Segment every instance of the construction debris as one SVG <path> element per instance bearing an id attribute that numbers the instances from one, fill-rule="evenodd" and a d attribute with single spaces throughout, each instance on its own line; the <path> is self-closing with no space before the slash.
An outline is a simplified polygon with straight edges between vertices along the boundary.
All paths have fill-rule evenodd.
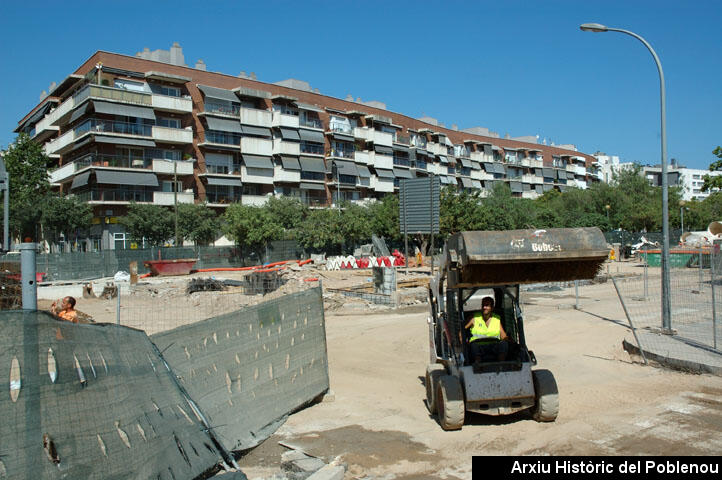
<path id="1" fill-rule="evenodd" d="M 118 293 L 118 287 L 112 282 L 106 282 L 106 283 L 100 295 L 96 295 L 94 291 L 92 283 L 88 283 L 83 286 L 83 292 L 82 296 L 86 299 L 97 298 L 102 298 L 108 300 L 117 297 Z"/>
<path id="2" fill-rule="evenodd" d="M 189 281 L 186 288 L 186 293 L 190 295 L 190 294 L 201 291 L 226 291 L 226 286 L 223 281 L 219 281 L 213 278 L 194 278 Z"/>

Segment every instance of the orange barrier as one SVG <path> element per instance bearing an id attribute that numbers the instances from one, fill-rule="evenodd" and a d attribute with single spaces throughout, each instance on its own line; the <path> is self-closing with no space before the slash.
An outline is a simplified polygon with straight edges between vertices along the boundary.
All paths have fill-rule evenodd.
<path id="1" fill-rule="evenodd" d="M 319 280 L 318 277 L 313 277 L 311 278 L 306 278 L 302 281 L 307 282 L 314 282 Z"/>

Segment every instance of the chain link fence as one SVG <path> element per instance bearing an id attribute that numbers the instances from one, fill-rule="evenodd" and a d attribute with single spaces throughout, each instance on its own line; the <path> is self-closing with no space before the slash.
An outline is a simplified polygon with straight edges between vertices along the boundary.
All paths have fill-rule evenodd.
<path id="1" fill-rule="evenodd" d="M 642 252 L 641 259 L 645 262 L 643 274 L 639 276 L 613 279 L 621 301 L 635 336 L 635 341 L 640 350 L 658 358 L 680 360 L 679 366 L 684 367 L 686 362 L 693 364 L 707 364 L 721 353 L 720 338 L 722 327 L 718 317 L 722 311 L 722 259 L 718 245 L 712 248 L 677 250 L 672 255 L 670 273 L 671 328 L 667 331 L 662 324 L 661 268 L 648 265 L 659 265 L 658 260 Z"/>

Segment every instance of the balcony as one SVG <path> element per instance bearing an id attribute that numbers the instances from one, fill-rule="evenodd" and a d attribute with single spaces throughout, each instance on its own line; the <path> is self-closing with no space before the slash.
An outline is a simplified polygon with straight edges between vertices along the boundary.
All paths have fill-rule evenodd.
<path id="1" fill-rule="evenodd" d="M 410 145 L 410 136 L 408 135 L 403 135 L 397 132 L 394 136 L 394 143 L 399 144 L 406 145 Z"/>
<path id="2" fill-rule="evenodd" d="M 193 140 L 193 133 L 192 129 L 182 129 L 156 126 L 152 126 L 152 138 L 158 142 L 180 144 L 192 144 Z"/>
<path id="3" fill-rule="evenodd" d="M 577 187 L 581 189 L 585 189 L 588 188 L 587 182 L 584 180 L 576 180 Z"/>
<path id="4" fill-rule="evenodd" d="M 374 131 L 367 127 L 354 127 L 353 130 L 353 136 L 358 139 L 362 139 L 368 141 L 373 141 L 374 136 L 372 132 Z M 344 131 L 340 133 L 348 133 L 350 132 Z"/>
<path id="5" fill-rule="evenodd" d="M 245 194 L 241 196 L 241 205 L 258 206 L 263 206 L 268 202 L 269 196 L 261 195 L 249 195 Z"/>
<path id="6" fill-rule="evenodd" d="M 241 175 L 243 183 L 267 184 L 269 185 L 273 184 L 274 178 L 274 170 L 269 168 L 267 169 L 247 167 L 243 164 L 241 167 Z"/>
<path id="7" fill-rule="evenodd" d="M 393 156 L 380 154 L 376 152 L 369 152 L 370 164 L 377 168 L 388 169 L 392 169 L 394 164 Z"/>
<path id="8" fill-rule="evenodd" d="M 117 102 L 152 106 L 152 99 L 153 95 L 149 93 L 131 91 L 112 87 L 89 84 L 87 85 L 74 95 L 74 100 L 76 105 L 88 98 L 96 98 L 116 101 Z"/>
<path id="9" fill-rule="evenodd" d="M 394 156 L 393 159 L 393 165 L 397 166 L 401 166 L 410 167 L 411 163 L 408 157 L 400 157 Z"/>
<path id="10" fill-rule="evenodd" d="M 355 151 L 354 154 L 354 161 L 361 164 L 372 165 L 372 160 L 370 156 L 368 151 Z"/>
<path id="11" fill-rule="evenodd" d="M 300 146 L 300 152 L 303 154 L 320 155 L 324 155 L 325 152 L 324 145 L 310 142 L 301 141 Z"/>
<path id="12" fill-rule="evenodd" d="M 184 113 L 192 113 L 192 101 L 190 98 L 186 98 L 162 95 L 156 94 L 152 94 L 151 105 L 154 109 L 165 111 Z"/>
<path id="13" fill-rule="evenodd" d="M 64 180 L 74 175 L 76 168 L 75 163 L 70 163 L 49 172 L 49 182 L 55 184 L 60 183 Z"/>
<path id="14" fill-rule="evenodd" d="M 529 174 L 523 174 L 522 177 L 522 182 L 531 184 L 539 181 L 539 177 Z"/>
<path id="15" fill-rule="evenodd" d="M 175 193 L 171 192 L 155 191 L 153 194 L 153 203 L 157 205 L 162 205 L 166 206 L 175 204 Z M 194 203 L 194 194 L 191 192 L 177 192 L 177 203 L 191 204 Z"/>
<path id="16" fill-rule="evenodd" d="M 38 121 L 35 126 L 34 133 L 31 137 L 37 141 L 44 138 L 48 138 L 60 130 L 58 126 L 52 126 L 49 117 L 45 115 L 45 117 Z"/>
<path id="17" fill-rule="evenodd" d="M 280 127 L 299 128 L 299 117 L 296 115 L 292 115 L 284 114 L 278 111 L 272 111 L 272 127 Z"/>
<path id="18" fill-rule="evenodd" d="M 76 104 L 75 99 L 71 97 L 57 107 L 52 111 L 46 115 L 45 119 L 46 119 L 49 125 L 55 126 L 60 125 L 61 121 L 69 114 Z"/>
<path id="19" fill-rule="evenodd" d="M 300 144 L 297 142 L 289 142 L 278 139 L 273 140 L 273 154 L 279 154 L 296 156 L 300 156 Z"/>
<path id="20" fill-rule="evenodd" d="M 316 118 L 303 118 L 303 117 L 299 119 L 299 126 L 316 129 L 323 130 L 323 125 L 320 119 Z"/>
<path id="21" fill-rule="evenodd" d="M 536 199 L 539 195 L 536 191 L 532 190 L 530 191 L 523 191 L 522 194 L 522 198 L 532 199 Z"/>
<path id="22" fill-rule="evenodd" d="M 74 129 L 76 139 L 87 133 L 105 133 L 151 137 L 154 126 L 150 125 L 91 118 L 84 122 Z"/>
<path id="23" fill-rule="evenodd" d="M 537 159 L 532 159 L 530 163 L 530 167 L 535 168 L 543 168 L 543 159 L 541 158 L 535 158 Z"/>
<path id="24" fill-rule="evenodd" d="M 585 176 L 586 174 L 586 167 L 577 165 L 574 170 L 575 175 Z"/>
<path id="25" fill-rule="evenodd" d="M 373 134 L 373 138 L 372 139 L 375 145 L 380 145 L 390 147 L 392 147 L 393 143 L 393 133 L 384 132 L 376 130 L 372 130 Z"/>
<path id="26" fill-rule="evenodd" d="M 177 161 L 161 159 L 152 159 L 152 168 L 153 172 L 162 174 L 191 175 L 193 174 L 193 169 L 194 161 L 190 160 Z"/>
<path id="27" fill-rule="evenodd" d="M 274 168 L 274 174 L 273 178 L 274 182 L 279 182 L 298 183 L 301 179 L 301 175 L 299 170 L 288 170 L 277 164 Z"/>
<path id="28" fill-rule="evenodd" d="M 204 102 L 204 113 L 207 113 L 225 116 L 228 117 L 239 118 L 241 108 L 240 105 L 236 105 L 229 103 L 220 103 L 209 101 Z"/>
<path id="29" fill-rule="evenodd" d="M 56 155 L 62 152 L 70 145 L 74 142 L 75 138 L 75 132 L 71 130 L 50 142 L 46 143 L 44 147 L 46 155 Z"/>
<path id="30" fill-rule="evenodd" d="M 390 178 L 375 177 L 375 176 L 371 178 L 371 188 L 379 192 L 394 192 L 394 179 Z"/>
<path id="31" fill-rule="evenodd" d="M 250 137 L 242 137 L 240 142 L 241 152 L 244 153 L 271 157 L 273 153 L 273 142 L 269 139 Z"/>
<path id="32" fill-rule="evenodd" d="M 154 191 L 149 187 L 131 187 L 119 186 L 121 187 L 93 188 L 77 193 L 76 196 L 82 201 L 93 203 L 103 203 L 126 204 L 131 202 L 148 203 L 153 203 Z"/>
<path id="33" fill-rule="evenodd" d="M 432 142 L 428 142 L 426 146 L 426 150 L 431 153 L 435 155 L 447 155 L 447 149 L 446 145 L 442 145 L 437 143 Z M 469 157 L 469 153 L 468 151 L 462 156 Z"/>
<path id="34" fill-rule="evenodd" d="M 331 153 L 330 151 L 329 156 L 330 157 L 349 159 L 354 159 L 354 154 L 356 153 L 352 150 L 347 150 L 331 149 Z"/>
<path id="35" fill-rule="evenodd" d="M 570 164 L 565 165 L 565 168 L 567 172 L 575 172 L 576 166 L 570 163 Z"/>
<path id="36" fill-rule="evenodd" d="M 531 163 L 532 161 L 530 157 L 525 157 L 521 158 L 521 163 L 520 161 L 521 166 L 526 167 L 531 167 Z"/>
<path id="37" fill-rule="evenodd" d="M 240 107 L 240 123 L 246 125 L 265 127 L 270 128 L 272 123 L 272 112 L 267 110 L 255 109 L 252 108 Z"/>

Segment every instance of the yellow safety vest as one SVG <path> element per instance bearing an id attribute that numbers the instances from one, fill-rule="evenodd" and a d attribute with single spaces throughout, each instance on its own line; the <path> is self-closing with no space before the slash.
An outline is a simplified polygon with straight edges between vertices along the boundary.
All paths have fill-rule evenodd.
<path id="1" fill-rule="evenodd" d="M 470 343 L 479 340 L 501 340 L 501 321 L 499 315 L 492 313 L 488 327 L 481 312 L 474 313 L 473 319 L 474 323 L 471 329 L 471 336 Z"/>

